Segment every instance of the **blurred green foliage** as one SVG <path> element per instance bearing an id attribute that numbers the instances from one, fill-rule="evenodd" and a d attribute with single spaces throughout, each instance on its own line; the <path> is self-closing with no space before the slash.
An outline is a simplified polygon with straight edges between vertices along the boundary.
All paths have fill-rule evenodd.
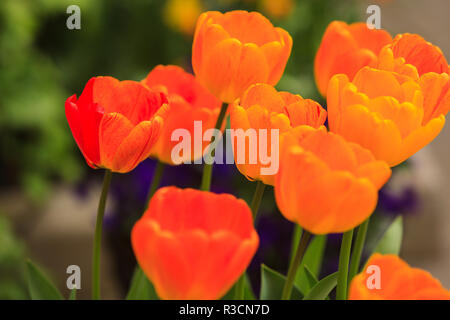
<path id="1" fill-rule="evenodd" d="M 50 178 L 57 178 L 74 179 L 79 172 L 79 165 L 72 151 L 72 142 L 67 132 L 67 127 L 64 119 L 63 104 L 66 93 L 60 79 L 62 75 L 60 71 L 49 56 L 39 50 L 35 44 L 41 27 L 47 17 L 51 15 L 52 9 L 41 7 L 39 3 L 44 1 L 27 1 L 5 0 L 0 2 L 0 147 L 0 162 L 2 170 L 1 186 L 17 184 L 24 188 L 25 193 L 35 200 L 43 199 L 48 190 Z"/>
<path id="2" fill-rule="evenodd" d="M 5 216 L 0 215 L 0 300 L 7 299 L 27 299 L 28 297 L 25 272 L 24 257 L 25 251 L 22 244 L 13 234 L 11 225 Z"/>

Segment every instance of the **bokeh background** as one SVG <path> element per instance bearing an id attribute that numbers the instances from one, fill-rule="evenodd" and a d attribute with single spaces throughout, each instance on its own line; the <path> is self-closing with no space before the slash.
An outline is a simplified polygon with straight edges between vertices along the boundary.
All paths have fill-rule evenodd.
<path id="1" fill-rule="evenodd" d="M 108 75 L 121 79 L 141 80 L 157 64 L 177 64 L 191 71 L 190 58 L 193 28 L 197 17 L 201 11 L 241 9 L 257 10 L 269 17 L 274 24 L 287 29 L 294 39 L 293 51 L 284 75 L 277 87 L 325 103 L 316 90 L 313 78 L 313 59 L 325 28 L 331 20 L 363 21 L 367 19 L 366 9 L 369 4 L 381 5 L 381 25 L 393 35 L 405 32 L 418 33 L 441 48 L 448 58 L 450 50 L 449 23 L 450 0 L 393 0 L 376 1 L 352 0 L 137 0 L 0 0 L 0 299 L 28 299 L 24 262 L 29 258 L 43 268 L 66 296 L 69 292 L 65 285 L 67 265 L 75 264 L 81 266 L 82 282 L 78 297 L 89 298 L 93 231 L 102 173 L 88 168 L 73 140 L 64 115 L 64 100 L 74 93 L 80 94 L 85 83 L 91 76 Z M 446 126 L 436 140 L 394 171 L 392 179 L 380 192 L 380 201 L 370 225 L 368 247 L 372 246 L 396 216 L 403 215 L 405 224 L 401 256 L 411 264 L 428 270 L 450 288 L 450 163 L 450 127 Z M 155 164 L 150 158 L 128 175 L 114 175 L 105 221 L 102 263 L 102 292 L 104 298 L 119 299 L 125 296 L 135 263 L 129 240 L 130 229 L 142 211 Z M 292 226 L 276 210 L 272 188 L 267 188 L 257 224 L 262 243 L 250 268 L 253 289 L 259 289 L 259 266 L 261 262 L 285 274 L 291 248 Z M 214 166 L 212 191 L 227 192 L 249 201 L 255 184 L 242 177 L 233 165 Z M 201 165 L 166 167 L 161 184 L 185 187 L 198 187 L 201 179 Z M 339 235 L 330 235 L 327 240 L 322 274 L 336 271 Z M 67 7 L 74 4 L 81 8 L 81 30 L 70 30 L 66 28 Z"/>

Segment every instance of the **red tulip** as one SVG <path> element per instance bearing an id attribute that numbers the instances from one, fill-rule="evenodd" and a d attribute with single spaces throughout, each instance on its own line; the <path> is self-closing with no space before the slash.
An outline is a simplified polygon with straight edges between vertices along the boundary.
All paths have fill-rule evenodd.
<path id="1" fill-rule="evenodd" d="M 151 149 L 158 137 L 163 118 L 164 108 L 160 108 L 168 101 L 164 94 L 150 90 L 145 86 L 135 81 L 119 81 L 111 77 L 96 77 L 90 79 L 79 99 L 74 94 L 66 100 L 65 109 L 66 117 L 75 140 L 89 166 L 93 168 L 105 168 L 115 172 L 125 173 L 135 168 L 138 164 L 149 156 Z"/>

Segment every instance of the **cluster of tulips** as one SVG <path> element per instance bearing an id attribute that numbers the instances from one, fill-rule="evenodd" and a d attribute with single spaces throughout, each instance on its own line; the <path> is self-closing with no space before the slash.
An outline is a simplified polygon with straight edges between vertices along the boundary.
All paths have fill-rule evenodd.
<path id="1" fill-rule="evenodd" d="M 195 121 L 201 121 L 203 130 L 214 128 L 223 129 L 227 115 L 232 129 L 279 129 L 279 167 L 278 174 L 262 175 L 260 170 L 266 163 L 237 163 L 238 170 L 250 180 L 258 181 L 250 208 L 244 201 L 229 194 L 216 194 L 209 191 L 212 167 L 205 163 L 201 190 L 178 188 L 174 186 L 157 189 L 161 172 L 156 172 L 150 191 L 147 209 L 131 232 L 131 243 L 139 265 L 161 299 L 219 299 L 235 284 L 236 297 L 244 298 L 245 272 L 258 247 L 259 238 L 253 224 L 266 185 L 273 185 L 277 206 L 284 217 L 301 227 L 303 231 L 288 271 L 281 298 L 291 299 L 297 269 L 312 236 L 343 232 L 336 292 L 337 299 L 450 299 L 450 293 L 426 271 L 412 268 L 395 255 L 373 254 L 365 266 L 375 265 L 380 268 L 381 286 L 367 286 L 369 274 L 359 267 L 369 218 L 377 205 L 378 191 L 389 179 L 392 167 L 403 162 L 435 138 L 443 127 L 450 104 L 449 66 L 440 49 L 416 34 L 401 34 L 393 38 L 386 31 L 368 28 L 365 23 L 332 22 L 325 32 L 314 63 L 316 83 L 320 92 L 327 100 L 327 112 L 319 103 L 296 94 L 277 91 L 274 87 L 282 76 L 292 48 L 292 39 L 285 30 L 273 26 L 270 21 L 257 12 L 233 11 L 227 13 L 205 12 L 198 18 L 192 48 L 192 64 L 195 76 L 176 66 L 156 66 L 143 81 L 120 81 L 110 77 L 95 77 L 88 81 L 81 95 L 68 98 L 65 107 L 67 119 L 74 138 L 89 166 L 106 170 L 100 202 L 94 243 L 93 298 L 100 298 L 99 275 L 101 227 L 111 172 L 127 173 L 149 156 L 157 159 L 159 169 L 164 164 L 173 165 L 170 152 L 177 143 L 171 139 L 172 132 L 180 127 L 192 132 Z M 206 141 L 201 148 L 192 148 L 188 160 L 199 159 L 208 149 Z M 357 242 L 352 248 L 353 231 L 357 227 Z"/>

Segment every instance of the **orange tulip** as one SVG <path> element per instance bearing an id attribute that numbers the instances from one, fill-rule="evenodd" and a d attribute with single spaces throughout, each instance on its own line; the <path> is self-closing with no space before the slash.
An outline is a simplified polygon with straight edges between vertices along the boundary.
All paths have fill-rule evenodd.
<path id="1" fill-rule="evenodd" d="M 171 136 L 175 129 L 184 129 L 189 131 L 193 137 L 194 133 L 194 121 L 201 121 L 202 127 L 202 131 L 215 127 L 214 126 L 220 110 L 221 102 L 210 93 L 201 85 L 197 82 L 194 76 L 186 72 L 182 68 L 175 66 L 165 66 L 159 65 L 152 70 L 142 82 L 147 86 L 153 90 L 164 92 L 168 97 L 169 105 L 159 139 L 151 150 L 151 155 L 168 164 L 174 164 L 171 154 L 172 149 L 179 141 L 172 141 Z M 201 150 L 196 150 L 193 143 L 190 155 L 184 155 L 178 162 L 193 161 L 196 159 L 201 158 L 209 142 L 204 140 Z M 201 132 L 201 136 L 203 137 L 203 132 Z"/>
<path id="2" fill-rule="evenodd" d="M 316 128 L 324 124 L 326 117 L 326 111 L 315 101 L 308 99 L 303 99 L 300 95 L 296 95 L 286 92 L 277 92 L 275 88 L 267 84 L 257 84 L 250 87 L 244 94 L 241 100 L 232 104 L 230 110 L 230 128 L 236 130 L 241 129 L 245 132 L 249 129 L 254 129 L 256 134 L 253 142 L 249 140 L 244 145 L 240 145 L 238 136 L 234 135 L 233 139 L 235 160 L 237 167 L 241 173 L 251 180 L 260 180 L 266 184 L 273 185 L 275 174 L 261 174 L 261 169 L 272 164 L 262 163 L 258 157 L 261 152 L 278 157 L 279 151 L 278 140 L 272 141 L 271 129 L 278 129 L 280 135 L 293 127 L 301 125 L 307 125 Z M 260 129 L 266 130 L 267 141 L 266 146 L 261 146 L 263 137 L 260 137 Z M 245 155 L 245 161 L 240 160 L 239 154 Z M 253 155 L 256 160 L 252 164 L 250 160 Z M 252 151 L 251 146 L 252 142 L 255 147 Z M 277 150 L 271 149 L 276 146 Z"/>
<path id="3" fill-rule="evenodd" d="M 350 300 L 450 300 L 450 291 L 445 289 L 438 280 L 432 277 L 430 273 L 420 269 L 411 267 L 397 256 L 389 254 L 390 255 L 373 254 L 369 260 L 364 271 L 353 278 L 350 286 L 349 295 Z"/>
<path id="4" fill-rule="evenodd" d="M 280 28 L 276 28 L 263 16 L 258 12 L 235 11 L 228 12 L 224 14 L 215 11 L 202 13 L 198 20 L 194 36 L 192 52 L 192 64 L 195 73 L 200 82 L 222 101 L 229 103 L 240 97 L 249 86 L 256 83 L 266 83 L 274 85 L 278 82 L 282 75 L 292 47 L 292 39 L 286 31 Z"/>
<path id="5" fill-rule="evenodd" d="M 338 21 L 333 21 L 327 28 L 324 34 L 315 58 L 314 67 L 316 83 L 320 93 L 325 96 L 327 92 L 328 83 L 334 74 L 346 74 L 351 81 L 358 70 L 365 66 L 374 66 L 377 61 L 377 56 L 380 50 L 386 45 L 392 41 L 392 37 L 385 30 L 369 29 L 365 23 L 354 23 L 349 25 L 344 22 Z"/>
<path id="6" fill-rule="evenodd" d="M 367 150 L 354 143 L 348 142 L 338 135 L 327 131 L 324 127 L 317 129 L 305 126 L 300 126 L 282 135 L 282 152 L 280 160 L 280 169 L 275 179 L 275 196 L 278 207 L 285 218 L 300 225 L 311 233 L 318 234 L 338 233 L 345 232 L 355 227 L 368 218 L 376 207 L 377 199 L 377 192 L 390 176 L 391 171 L 385 162 L 375 160 L 372 154 Z"/>
<path id="7" fill-rule="evenodd" d="M 424 105 L 424 95 L 430 98 L 434 97 L 438 102 L 440 98 L 434 92 L 443 92 L 437 85 L 441 76 L 448 79 L 447 74 L 433 76 L 425 75 L 420 82 L 409 76 L 413 66 L 407 65 L 407 76 L 394 71 L 381 70 L 365 67 L 358 72 L 351 83 L 346 75 L 335 75 L 330 81 L 327 95 L 328 119 L 330 130 L 339 134 L 349 140 L 357 143 L 371 151 L 377 159 L 386 161 L 390 166 L 394 166 L 402 162 L 433 140 L 440 132 L 445 122 L 445 118 L 441 111 L 448 107 L 448 86 L 446 101 L 442 100 L 442 106 L 435 110 L 424 109 L 424 106 L 430 109 L 432 104 L 430 100 Z M 391 66 L 398 71 L 398 66 Z"/>
<path id="8" fill-rule="evenodd" d="M 142 217 L 133 228 L 131 236 L 133 249 L 140 267 L 152 282 L 160 298 L 165 299 L 217 299 L 224 295 L 238 278 L 246 269 L 257 249 L 259 240 L 258 236 L 253 226 L 252 215 L 250 210 L 246 203 L 228 194 L 219 194 L 191 189 L 181 189 L 174 187 L 166 187 L 158 190 L 150 201 L 149 207 Z"/>
<path id="9" fill-rule="evenodd" d="M 66 117 L 75 140 L 89 166 L 93 168 L 105 168 L 115 172 L 125 173 L 135 168 L 138 164 L 149 156 L 151 148 L 158 138 L 163 119 L 163 107 L 167 101 L 166 96 L 158 92 L 154 92 L 137 82 L 131 81 L 122 81 L 109 77 L 97 77 L 89 80 L 78 100 L 75 94 L 66 100 L 65 109 Z"/>

